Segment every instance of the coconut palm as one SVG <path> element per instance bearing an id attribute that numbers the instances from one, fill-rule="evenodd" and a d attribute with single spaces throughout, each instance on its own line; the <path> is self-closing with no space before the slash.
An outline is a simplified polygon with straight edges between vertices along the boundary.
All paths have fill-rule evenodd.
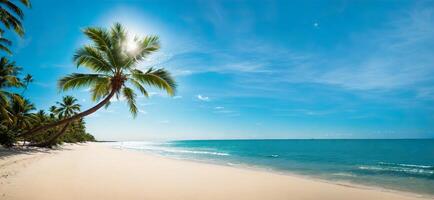
<path id="1" fill-rule="evenodd" d="M 58 85 L 61 90 L 65 91 L 71 89 L 82 87 L 90 87 L 93 101 L 102 100 L 93 107 L 78 114 L 58 121 L 49 125 L 36 128 L 22 135 L 25 136 L 82 118 L 95 112 L 99 109 L 109 105 L 111 99 L 115 96 L 118 98 L 121 96 L 125 98 L 131 112 L 134 117 L 137 115 L 136 94 L 132 88 L 139 90 L 147 98 L 148 93 L 144 85 L 153 86 L 166 91 L 170 95 L 174 96 L 176 87 L 175 81 L 165 69 L 158 69 L 150 68 L 144 72 L 138 69 L 137 65 L 142 61 L 150 54 L 157 51 L 160 48 L 158 36 L 147 36 L 140 39 L 136 37 L 130 41 L 127 33 L 121 24 L 115 23 L 110 30 L 100 28 L 86 28 L 83 32 L 93 43 L 78 49 L 75 54 L 73 60 L 77 66 L 84 66 L 94 72 L 89 74 L 73 73 L 59 80 Z"/>
<path id="2" fill-rule="evenodd" d="M 21 68 L 14 63 L 16 62 L 10 61 L 5 57 L 1 57 L 0 60 L 0 89 L 3 89 L 9 87 L 18 87 L 22 86 L 22 84 L 17 76 Z"/>
<path id="3" fill-rule="evenodd" d="M 23 79 L 23 88 L 24 88 L 21 94 L 22 96 L 28 88 L 28 86 L 32 81 L 33 83 L 33 76 L 29 74 L 27 74 Z"/>
<path id="4" fill-rule="evenodd" d="M 55 108 L 54 113 L 56 113 L 59 119 L 64 119 L 72 116 L 76 114 L 80 111 L 80 106 L 81 105 L 77 104 L 77 99 L 72 96 L 64 96 L 62 102 L 57 102 L 55 103 L 59 106 Z M 55 134 L 54 134 L 46 141 L 36 145 L 37 146 L 52 146 L 56 141 L 59 137 L 63 135 L 69 126 L 72 122 L 69 122 L 64 125 L 60 131 Z"/>
<path id="5" fill-rule="evenodd" d="M 57 113 L 57 107 L 53 105 L 53 107 L 52 105 L 49 109 L 50 113 L 49 116 L 51 120 L 52 118 L 52 120 L 56 117 Z"/>
<path id="6" fill-rule="evenodd" d="M 19 133 L 27 129 L 31 128 L 33 123 L 35 120 L 35 116 L 31 111 L 35 110 L 35 106 L 28 100 L 21 97 L 21 96 L 17 95 L 18 98 L 13 98 L 8 109 L 12 119 L 10 123 L 6 123 L 9 128 L 9 130 L 13 130 L 15 133 Z"/>
<path id="7" fill-rule="evenodd" d="M 15 62 L 10 62 L 7 58 L 3 57 L 1 58 L 0 59 L 0 115 L 2 119 L 9 121 L 11 120 L 9 110 L 8 112 L 9 101 L 11 101 L 11 99 L 15 99 L 15 101 L 21 101 L 22 99 L 17 95 L 13 93 L 6 91 L 7 88 L 14 87 L 20 87 L 23 85 L 17 76 L 21 68 L 15 65 Z"/>

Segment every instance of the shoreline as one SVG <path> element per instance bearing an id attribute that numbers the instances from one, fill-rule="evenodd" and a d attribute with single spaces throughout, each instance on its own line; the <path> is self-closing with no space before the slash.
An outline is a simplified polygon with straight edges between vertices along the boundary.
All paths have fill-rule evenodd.
<path id="1" fill-rule="evenodd" d="M 238 169 L 255 171 L 265 173 L 270 173 L 278 175 L 310 180 L 311 181 L 318 182 L 340 186 L 359 189 L 376 191 L 380 192 L 395 193 L 405 196 L 410 197 L 421 198 L 434 199 L 434 195 L 424 193 L 422 194 L 410 191 L 406 191 L 374 185 L 360 184 L 348 181 L 332 180 L 324 178 L 319 177 L 300 174 L 294 172 L 288 171 L 278 170 L 257 166 L 245 164 L 231 164 L 217 161 L 213 162 L 204 160 L 197 159 L 181 158 L 166 156 L 156 153 L 149 152 L 131 148 L 119 148 L 108 144 L 111 142 L 104 143 L 111 148 L 118 150 L 132 151 L 141 153 L 145 155 L 158 157 L 164 159 L 196 163 L 209 165 L 213 165 Z"/>
<path id="2" fill-rule="evenodd" d="M 292 174 L 282 174 L 264 170 L 248 169 L 237 166 L 219 165 L 182 159 L 174 159 L 129 149 L 117 149 L 105 144 L 89 143 L 74 145 L 64 145 L 59 149 L 42 152 L 38 151 L 0 157 L 0 199 L 10 199 L 14 200 L 23 199 L 57 199 L 61 196 L 65 199 L 247 199 L 324 199 L 328 200 L 343 199 L 391 199 L 404 200 L 433 199 L 433 197 L 427 197 L 417 194 L 398 191 L 387 191 L 344 184 L 335 183 Z"/>

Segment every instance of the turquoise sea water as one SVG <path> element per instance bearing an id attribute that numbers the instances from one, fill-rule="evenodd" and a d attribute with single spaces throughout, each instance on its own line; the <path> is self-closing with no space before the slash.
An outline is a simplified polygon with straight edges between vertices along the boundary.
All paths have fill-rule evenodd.
<path id="1" fill-rule="evenodd" d="M 287 172 L 334 181 L 354 183 L 364 185 L 404 191 L 427 195 L 434 195 L 434 139 L 426 139 L 422 140 L 202 140 L 159 142 L 119 142 L 115 145 L 119 147 L 149 152 L 171 157 L 229 165 L 235 165 L 259 168 L 281 172 Z"/>

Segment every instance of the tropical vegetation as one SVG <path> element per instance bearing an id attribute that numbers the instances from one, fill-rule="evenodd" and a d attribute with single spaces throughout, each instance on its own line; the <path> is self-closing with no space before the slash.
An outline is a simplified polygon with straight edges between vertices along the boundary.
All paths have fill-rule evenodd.
<path id="1" fill-rule="evenodd" d="M 80 119 L 95 112 L 102 107 L 108 107 L 113 96 L 125 98 L 133 117 L 137 115 L 138 109 L 136 103 L 137 95 L 132 88 L 137 89 L 143 96 L 148 97 L 148 93 L 145 86 L 153 86 L 164 90 L 170 95 L 175 95 L 176 84 L 169 72 L 164 69 L 158 69 L 150 68 L 143 72 L 137 68 L 138 63 L 144 60 L 150 54 L 156 51 L 160 48 L 159 41 L 157 36 L 147 36 L 141 39 L 135 38 L 133 42 L 136 46 L 135 50 L 131 50 L 126 46 L 128 37 L 127 33 L 121 24 L 116 23 L 110 30 L 99 28 L 86 28 L 83 32 L 93 42 L 77 50 L 73 59 L 77 66 L 83 66 L 95 72 L 86 74 L 78 73 L 74 73 L 61 78 L 58 83 L 59 88 L 64 91 L 71 89 L 82 87 L 90 87 L 93 101 L 102 100 L 93 107 L 77 114 L 44 126 L 38 126 L 18 136 L 24 137 Z"/>
<path id="2" fill-rule="evenodd" d="M 43 110 L 36 111 L 35 105 L 28 99 L 23 96 L 28 88 L 33 79 L 32 75 L 28 74 L 23 77 L 21 76 L 22 67 L 17 66 L 15 62 L 9 59 L 7 55 L 13 54 L 10 48 L 12 44 L 11 40 L 3 37 L 8 29 L 21 36 L 25 35 L 22 23 L 24 16 L 23 12 L 20 6 L 24 6 L 30 8 L 31 4 L 28 0 L 22 0 L 16 1 L 19 5 L 15 4 L 14 1 L 6 0 L 0 0 L 0 20 L 2 27 L 0 27 L 0 52 L 2 55 L 0 58 L 0 144 L 6 147 L 10 147 L 16 144 L 19 140 L 24 144 L 36 145 L 41 146 L 50 146 L 64 142 L 76 142 L 95 141 L 94 137 L 86 132 L 84 119 L 76 120 L 61 128 L 56 127 L 37 135 L 33 135 L 25 138 L 19 137 L 20 134 L 33 128 L 51 123 L 70 116 L 80 110 L 80 105 L 76 104 L 76 99 L 71 96 L 64 97 L 62 102 L 57 103 L 58 107 L 51 109 L 49 115 Z"/>
<path id="3" fill-rule="evenodd" d="M 20 142 L 24 145 L 43 147 L 50 147 L 63 142 L 76 142 L 95 141 L 94 137 L 86 132 L 85 122 L 84 118 L 102 108 L 107 108 L 113 98 L 121 98 L 125 100 L 133 117 L 137 116 L 136 90 L 143 96 L 148 97 L 148 85 L 165 91 L 170 95 L 174 95 L 176 91 L 176 84 L 169 72 L 162 68 L 150 68 L 142 71 L 138 66 L 149 55 L 159 50 L 160 45 L 158 36 L 146 36 L 142 38 L 136 37 L 132 38 L 121 24 L 116 23 L 109 29 L 90 27 L 83 30 L 84 34 L 90 39 L 91 43 L 78 49 L 73 57 L 73 62 L 79 67 L 84 67 L 91 71 L 90 73 L 73 73 L 65 76 L 58 81 L 58 87 L 62 91 L 83 87 L 90 89 L 92 100 L 99 102 L 94 106 L 83 111 L 76 98 L 72 96 L 65 96 L 48 110 L 37 110 L 33 103 L 24 96 L 34 78 L 30 74 L 20 77 L 22 68 L 4 56 L 0 58 L 0 144 L 8 148 Z M 6 29 L 11 29 L 21 37 L 24 33 L 22 25 L 23 14 L 21 9 L 10 0 L 0 1 L 0 15 L 1 21 Z M 5 44 L 12 44 L 9 40 L 3 38 L 4 29 L 0 28 L 0 50 L 10 54 L 9 46 L 1 46 Z M 19 0 L 25 6 L 30 7 L 30 2 L 26 0 Z"/>

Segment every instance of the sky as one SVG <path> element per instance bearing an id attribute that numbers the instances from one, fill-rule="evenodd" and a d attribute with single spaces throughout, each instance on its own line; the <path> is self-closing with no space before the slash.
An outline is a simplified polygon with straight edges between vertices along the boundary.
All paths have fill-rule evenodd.
<path id="1" fill-rule="evenodd" d="M 90 72 L 83 68 L 77 68 L 72 61 L 75 50 L 89 42 L 81 32 L 82 28 L 95 26 L 109 28 L 115 21 L 124 24 L 132 36 L 159 35 L 162 45 L 161 50 L 139 65 L 140 70 L 150 67 L 161 67 L 171 71 L 178 83 L 178 91 L 175 97 L 169 97 L 161 91 L 151 89 L 151 98 L 139 97 L 139 114 L 135 119 L 130 114 L 123 99 L 113 100 L 109 109 L 103 109 L 86 118 L 88 132 L 100 140 L 234 139 L 292 138 L 434 138 L 434 1 L 357 1 L 283 1 L 144 1 L 72 0 L 68 1 L 46 0 L 32 0 L 32 9 L 26 9 L 24 25 L 26 32 L 25 38 L 16 39 L 12 59 L 24 68 L 23 73 L 31 73 L 35 78 L 25 95 L 34 102 L 38 109 L 46 109 L 65 95 L 75 95 L 84 109 L 94 105 L 86 88 L 61 93 L 55 85 L 58 79 L 70 73 L 79 72 Z"/>

